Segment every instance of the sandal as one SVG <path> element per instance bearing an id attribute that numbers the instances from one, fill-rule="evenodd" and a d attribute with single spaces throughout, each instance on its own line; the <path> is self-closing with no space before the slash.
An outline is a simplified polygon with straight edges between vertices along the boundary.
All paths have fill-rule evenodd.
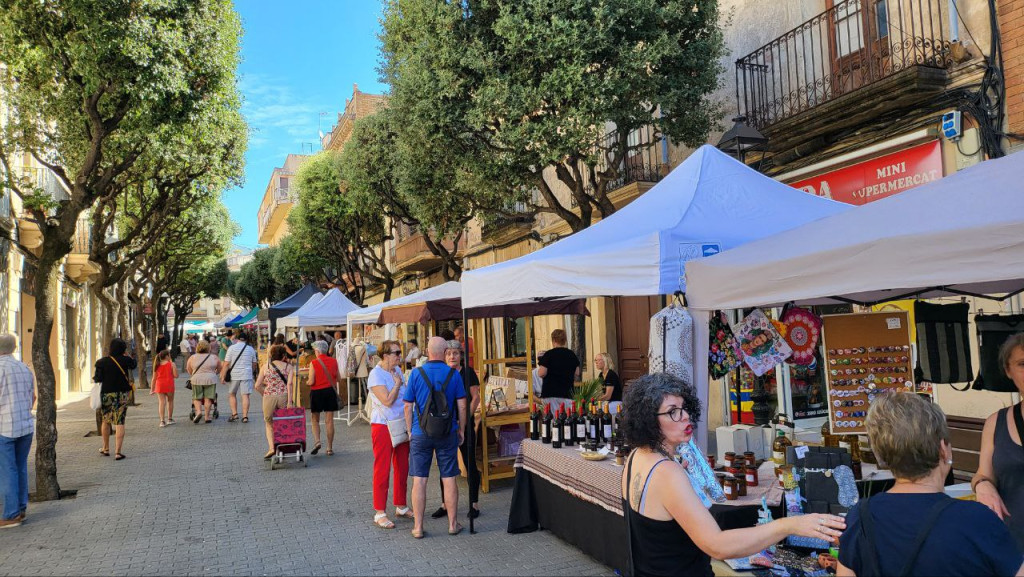
<path id="1" fill-rule="evenodd" d="M 317 455 L 322 446 L 321 443 L 317 443 L 313 449 L 310 452 L 311 455 Z"/>
<path id="2" fill-rule="evenodd" d="M 426 532 L 422 530 L 416 531 L 418 530 L 411 530 L 411 534 L 413 538 L 417 539 L 421 539 L 425 536 Z"/>
<path id="3" fill-rule="evenodd" d="M 166 423 L 164 421 L 160 421 L 159 427 L 162 428 L 166 427 Z"/>
<path id="4" fill-rule="evenodd" d="M 238 416 L 237 414 L 233 414 L 230 418 L 229 416 L 228 422 L 235 422 L 238 420 Z"/>
<path id="5" fill-rule="evenodd" d="M 249 421 L 248 417 L 246 416 L 242 418 L 242 422 L 244 423 L 248 423 Z"/>
<path id="6" fill-rule="evenodd" d="M 124 454 L 120 453 L 116 453 L 115 456 L 115 460 L 122 460 L 126 458 L 126 457 Z"/>
<path id="7" fill-rule="evenodd" d="M 383 529 L 395 529 L 395 524 L 387 518 L 386 513 L 377 513 L 374 517 L 374 523 L 379 527 Z"/>
<path id="8" fill-rule="evenodd" d="M 108 450 L 100 449 L 99 452 L 102 456 L 110 457 L 109 448 Z"/>
<path id="9" fill-rule="evenodd" d="M 402 518 L 406 518 L 411 519 L 415 517 L 410 507 L 406 506 L 407 507 L 396 507 L 395 513 L 396 517 Z"/>
<path id="10" fill-rule="evenodd" d="M 273 451 L 268 452 L 264 457 L 264 460 L 267 461 L 271 460 L 276 453 L 276 452 L 272 450 Z"/>
<path id="11" fill-rule="evenodd" d="M 332 456 L 334 455 L 334 451 L 330 449 L 329 448 L 326 452 L 326 456 Z"/>
<path id="12" fill-rule="evenodd" d="M 457 523 L 454 529 L 449 529 L 448 534 L 452 536 L 457 535 L 462 532 L 464 528 L 461 524 Z"/>

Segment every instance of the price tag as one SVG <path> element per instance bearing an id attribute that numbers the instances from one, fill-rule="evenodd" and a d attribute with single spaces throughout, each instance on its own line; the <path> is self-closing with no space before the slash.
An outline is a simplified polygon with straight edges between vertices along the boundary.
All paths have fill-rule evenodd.
<path id="1" fill-rule="evenodd" d="M 795 446 L 795 452 L 797 459 L 804 459 L 808 452 L 809 448 L 806 446 Z"/>
<path id="2" fill-rule="evenodd" d="M 886 319 L 887 329 L 891 330 L 901 329 L 901 321 L 899 317 L 891 317 Z"/>

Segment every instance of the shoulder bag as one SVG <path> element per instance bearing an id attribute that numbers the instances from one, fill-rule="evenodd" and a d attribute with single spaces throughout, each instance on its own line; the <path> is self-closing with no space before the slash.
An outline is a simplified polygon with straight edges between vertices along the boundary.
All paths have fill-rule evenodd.
<path id="1" fill-rule="evenodd" d="M 393 448 L 410 440 L 409 430 L 404 415 L 397 419 L 387 420 L 387 426 L 390 434 Z M 402 385 L 400 378 L 395 386 L 400 388 Z M 394 379 L 393 373 L 392 378 Z"/>
<path id="2" fill-rule="evenodd" d="M 235 360 L 232 363 L 224 379 L 224 383 L 231 383 L 231 375 L 235 366 L 236 366 L 241 357 L 245 352 L 245 351 L 248 346 L 247 344 L 239 353 Z"/>
<path id="3" fill-rule="evenodd" d="M 196 369 L 196 372 L 198 372 L 200 368 L 204 365 L 211 355 L 209 352 L 204 359 Z M 185 388 L 191 390 L 192 388 L 192 383 L 190 378 L 186 381 Z"/>

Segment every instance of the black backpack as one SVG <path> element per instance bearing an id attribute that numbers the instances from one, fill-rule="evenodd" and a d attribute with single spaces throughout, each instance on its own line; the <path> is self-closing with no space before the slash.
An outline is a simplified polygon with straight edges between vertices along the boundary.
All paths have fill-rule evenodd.
<path id="1" fill-rule="evenodd" d="M 420 427 L 426 436 L 435 439 L 445 439 L 451 431 L 452 415 L 445 392 L 448 385 L 456 371 L 452 367 L 439 390 L 435 389 L 426 372 L 420 366 L 419 371 L 422 378 L 430 388 L 430 394 L 424 411 L 420 411 L 419 420 Z"/>

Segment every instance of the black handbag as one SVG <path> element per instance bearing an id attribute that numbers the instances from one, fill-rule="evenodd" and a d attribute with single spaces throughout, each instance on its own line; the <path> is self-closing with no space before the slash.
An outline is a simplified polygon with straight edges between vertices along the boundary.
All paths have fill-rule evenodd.
<path id="1" fill-rule="evenodd" d="M 977 314 L 975 319 L 979 348 L 979 372 L 971 387 L 975 390 L 986 390 L 994 392 L 1016 392 L 1017 388 L 1012 381 L 1006 376 L 1004 368 L 999 362 L 999 350 L 1004 342 L 1013 335 L 1024 331 L 1024 315 L 1020 314 L 1010 315 L 987 315 Z"/>

